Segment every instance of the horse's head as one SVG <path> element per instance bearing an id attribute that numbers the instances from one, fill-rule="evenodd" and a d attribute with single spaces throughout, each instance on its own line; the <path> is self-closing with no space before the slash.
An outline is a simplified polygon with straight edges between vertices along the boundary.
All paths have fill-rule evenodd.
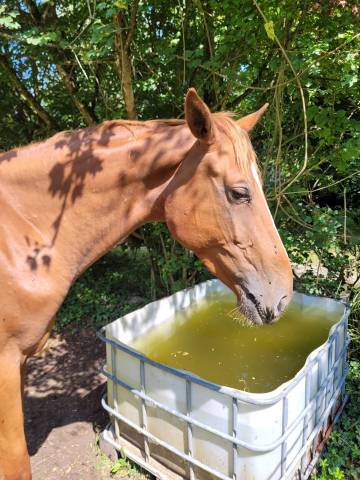
<path id="1" fill-rule="evenodd" d="M 185 116 L 188 127 L 197 140 L 179 167 L 168 189 L 165 201 L 166 222 L 173 236 L 186 247 L 194 251 L 210 271 L 218 277 L 236 293 L 240 311 L 253 323 L 269 323 L 278 317 L 290 301 L 292 293 L 292 272 L 288 257 L 274 223 L 264 195 L 254 152 L 248 134 L 266 108 L 235 121 L 227 114 L 211 114 L 207 106 L 198 96 L 195 90 L 191 89 L 186 96 L 185 107 Z"/>

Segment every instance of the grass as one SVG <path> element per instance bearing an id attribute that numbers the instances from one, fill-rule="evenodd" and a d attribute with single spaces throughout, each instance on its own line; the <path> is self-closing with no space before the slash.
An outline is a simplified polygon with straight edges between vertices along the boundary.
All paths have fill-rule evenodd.
<path id="1" fill-rule="evenodd" d="M 122 452 L 121 456 L 113 463 L 104 452 L 100 448 L 98 444 L 99 439 L 97 434 L 95 444 L 94 446 L 96 458 L 96 469 L 98 473 L 97 480 L 108 480 L 110 477 L 116 480 L 121 478 L 135 480 L 149 480 L 151 477 L 139 467 L 128 459 L 126 457 Z"/>

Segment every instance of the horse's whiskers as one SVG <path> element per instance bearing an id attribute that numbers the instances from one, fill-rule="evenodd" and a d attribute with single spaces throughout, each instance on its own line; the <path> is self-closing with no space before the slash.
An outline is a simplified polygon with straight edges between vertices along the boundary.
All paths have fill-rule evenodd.
<path id="1" fill-rule="evenodd" d="M 240 313 L 237 307 L 235 307 L 226 314 L 233 320 L 233 321 L 239 325 L 246 327 L 253 327 L 254 325 L 246 318 L 242 315 Z"/>
<path id="2" fill-rule="evenodd" d="M 237 313 L 238 312 L 238 308 L 237 306 L 235 307 L 228 312 L 228 315 L 230 315 L 234 313 Z"/>

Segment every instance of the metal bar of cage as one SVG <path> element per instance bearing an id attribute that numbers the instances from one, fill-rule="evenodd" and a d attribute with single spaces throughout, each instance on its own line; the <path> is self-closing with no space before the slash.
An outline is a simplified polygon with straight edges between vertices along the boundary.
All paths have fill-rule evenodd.
<path id="1" fill-rule="evenodd" d="M 190 417 L 168 407 L 155 400 L 151 397 L 139 390 L 132 387 L 115 376 L 103 368 L 102 373 L 111 381 L 118 384 L 138 397 L 155 406 L 167 412 L 184 421 L 192 424 L 226 440 L 236 444 L 241 447 L 258 452 L 263 452 L 270 451 L 279 446 L 297 427 L 312 407 L 324 389 L 328 387 L 328 383 L 330 382 L 329 375 L 326 376 L 325 380 L 315 396 L 308 404 L 294 422 L 288 427 L 287 431 L 283 434 L 273 443 L 261 447 L 249 444 L 223 432 L 220 432 Z M 347 340 L 336 362 L 335 361 L 330 372 L 331 373 L 342 358 L 342 354 L 345 354 L 349 340 Z M 341 378 L 341 386 L 345 380 L 347 372 L 347 368 L 345 374 Z"/>
<path id="2" fill-rule="evenodd" d="M 103 408 L 111 415 L 123 422 L 155 443 L 163 447 L 183 459 L 222 480 L 233 480 L 233 478 L 225 475 L 202 463 L 191 456 L 184 453 L 147 431 L 113 409 L 105 402 L 105 395 L 101 402 Z M 320 422 L 314 429 L 308 440 L 286 470 L 284 475 L 279 480 L 285 480 L 288 472 L 291 471 L 292 466 L 296 464 L 304 453 L 305 453 L 307 448 L 313 439 L 318 433 L 318 427 L 320 427 L 322 422 Z M 326 417 L 330 412 L 337 399 L 336 395 L 329 405 L 325 412 Z M 121 450 L 121 446 L 115 442 L 111 442 L 120 452 Z M 340 408 L 342 409 L 348 399 L 345 397 Z M 341 393 L 341 388 L 339 388 L 337 393 Z"/>
<path id="3" fill-rule="evenodd" d="M 307 407 L 311 406 L 310 405 L 310 371 L 308 371 L 305 377 L 305 407 L 304 412 L 306 409 L 306 413 L 303 418 L 302 439 L 302 449 L 306 444 L 307 439 L 308 421 L 308 411 L 312 409 Z M 305 452 L 301 459 L 301 469 L 304 470 L 305 468 L 305 463 L 306 459 L 305 456 Z M 311 402 L 316 404 L 316 398 L 315 400 L 314 398 L 315 402 Z"/>
<path id="4" fill-rule="evenodd" d="M 141 420 L 142 426 L 146 431 L 148 427 L 147 424 L 147 417 L 146 402 L 144 398 L 142 398 L 141 401 Z M 145 396 L 145 369 L 144 362 L 140 360 L 140 379 L 141 391 Z M 144 444 L 145 458 L 147 462 L 150 457 L 150 451 L 148 441 L 146 437 L 144 437 Z"/>
<path id="5" fill-rule="evenodd" d="M 286 432 L 288 420 L 288 399 L 287 397 L 283 397 L 282 408 L 282 436 L 284 436 Z M 286 440 L 284 440 L 281 445 L 281 475 L 284 476 L 286 468 Z"/>
<path id="6" fill-rule="evenodd" d="M 170 445 L 166 442 L 162 440 L 136 424 L 123 415 L 116 411 L 107 404 L 104 396 L 101 403 L 104 409 L 112 415 L 119 420 L 123 422 L 135 430 L 139 433 L 147 437 L 151 440 L 156 444 L 161 446 L 183 459 L 204 470 L 222 480 L 233 480 L 232 478 L 225 475 L 217 471 L 197 460 L 191 456 Z"/>
<path id="7" fill-rule="evenodd" d="M 311 408 L 312 404 L 310 402 L 308 406 L 285 433 L 274 442 L 261 447 L 256 445 L 252 445 L 239 439 L 216 430 L 196 420 L 186 416 L 159 403 L 146 396 L 145 400 L 164 411 L 171 414 L 182 421 L 190 423 L 225 440 L 235 444 L 240 447 L 259 453 L 265 453 L 273 450 L 282 444 L 285 439 L 293 433 Z M 139 391 L 133 391 L 132 388 L 120 381 L 116 381 L 115 377 L 107 376 L 108 378 L 131 391 L 134 395 L 139 396 Z M 336 392 L 337 396 L 341 393 L 341 389 L 345 381 L 346 375 L 342 380 Z M 321 424 L 320 420 L 314 428 Z"/>
<path id="8" fill-rule="evenodd" d="M 239 426 L 239 409 L 238 402 L 236 398 L 232 398 L 232 432 L 234 440 L 236 440 L 240 434 L 238 424 Z M 238 474 L 237 476 L 238 468 L 238 461 L 239 455 L 237 442 L 233 440 L 232 446 L 233 450 L 232 465 L 233 480 L 238 480 Z"/>
<path id="9" fill-rule="evenodd" d="M 187 378 L 186 383 L 186 414 L 187 420 L 186 418 L 187 430 L 187 443 L 188 455 L 192 457 L 193 453 L 193 440 L 192 442 L 193 437 L 191 417 L 191 409 L 192 411 L 191 402 L 191 382 Z M 190 480 L 194 480 L 195 476 L 192 464 L 190 464 L 189 469 L 190 476 Z"/>

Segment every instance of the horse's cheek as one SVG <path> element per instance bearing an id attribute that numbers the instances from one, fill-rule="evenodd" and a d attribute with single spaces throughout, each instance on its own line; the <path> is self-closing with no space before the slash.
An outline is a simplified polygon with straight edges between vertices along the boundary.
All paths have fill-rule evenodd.
<path id="1" fill-rule="evenodd" d="M 194 226 L 194 216 L 193 211 L 182 202 L 179 202 L 177 198 L 168 198 L 165 207 L 165 219 L 169 230 L 172 236 L 185 247 L 192 250 L 197 246 L 197 230 Z"/>

